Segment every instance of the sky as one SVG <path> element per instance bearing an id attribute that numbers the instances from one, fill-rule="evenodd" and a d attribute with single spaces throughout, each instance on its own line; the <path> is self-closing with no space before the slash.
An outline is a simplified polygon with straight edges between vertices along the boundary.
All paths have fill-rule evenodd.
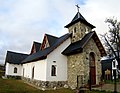
<path id="1" fill-rule="evenodd" d="M 11 51 L 29 54 L 33 43 L 33 41 L 40 42 L 42 42 L 45 33 L 53 35 L 58 37 L 66 33 L 68 33 L 68 31 L 64 26 L 68 24 L 73 18 L 77 12 L 77 9 L 75 5 L 78 4 L 80 7 L 80 12 L 89 23 L 90 23 L 97 27 L 94 29 L 97 33 L 98 35 L 101 34 L 106 33 L 104 32 L 108 31 L 108 27 L 106 23 L 105 22 L 106 18 L 116 18 L 119 22 L 120 20 L 120 0 L 0 0 L 0 64 L 4 64 L 7 51 Z"/>

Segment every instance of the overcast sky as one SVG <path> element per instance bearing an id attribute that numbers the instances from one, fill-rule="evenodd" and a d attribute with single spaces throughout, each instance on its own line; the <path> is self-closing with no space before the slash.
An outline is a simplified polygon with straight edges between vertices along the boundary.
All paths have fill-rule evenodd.
<path id="1" fill-rule="evenodd" d="M 88 22 L 96 26 L 95 32 L 96 30 L 97 34 L 102 34 L 108 30 L 107 27 L 108 27 L 106 23 L 104 22 L 106 18 L 112 18 L 113 16 L 118 19 L 119 22 L 120 18 L 120 0 L 0 0 L 0 63 L 4 63 L 4 61 L 6 54 L 7 50 L 17 52 L 26 53 L 30 53 L 30 49 L 31 49 L 33 41 L 42 42 L 43 37 L 45 33 L 57 36 L 61 36 L 69 31 L 63 27 L 70 22 L 77 12 L 77 10 L 75 6 L 77 3 L 80 7 L 80 12 L 85 18 Z"/>

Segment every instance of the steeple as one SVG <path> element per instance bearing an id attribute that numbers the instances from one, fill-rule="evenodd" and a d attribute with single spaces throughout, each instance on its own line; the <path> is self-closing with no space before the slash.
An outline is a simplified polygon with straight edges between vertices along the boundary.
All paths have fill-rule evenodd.
<path id="1" fill-rule="evenodd" d="M 73 18 L 71 22 L 73 22 L 79 19 L 86 21 L 86 19 L 79 13 L 81 12 L 77 12 L 77 13 L 74 18 Z"/>
<path id="2" fill-rule="evenodd" d="M 71 32 L 72 34 L 71 42 L 73 42 L 71 43 L 81 40 L 81 38 L 83 38 L 85 34 L 91 31 L 92 31 L 93 27 L 94 28 L 96 27 L 94 26 L 88 22 L 86 20 L 81 14 L 79 11 L 79 8 L 81 8 L 77 5 L 76 4 L 77 8 L 77 13 L 69 24 L 68 24 L 64 27 L 68 28 L 70 34 Z"/>
<path id="3" fill-rule="evenodd" d="M 86 20 L 81 14 L 79 11 L 77 13 L 70 23 L 65 26 L 67 28 L 72 25 L 80 21 L 81 22 L 87 25 L 88 27 L 89 25 L 92 29 L 96 27 L 94 26 L 88 22 Z"/>

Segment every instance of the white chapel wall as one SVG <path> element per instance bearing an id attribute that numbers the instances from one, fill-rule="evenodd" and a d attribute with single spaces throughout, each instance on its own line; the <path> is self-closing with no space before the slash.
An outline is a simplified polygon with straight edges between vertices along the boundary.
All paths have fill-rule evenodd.
<path id="1" fill-rule="evenodd" d="M 70 42 L 70 38 L 65 41 L 53 51 L 47 56 L 47 70 L 46 77 L 47 81 L 66 81 L 67 79 L 67 57 L 62 54 L 61 53 L 69 46 L 71 41 Z M 51 69 L 52 65 L 55 65 L 56 67 L 56 76 L 51 76 Z"/>
<path id="2" fill-rule="evenodd" d="M 21 76 L 22 74 L 22 65 L 18 64 L 20 65 L 16 64 L 14 64 L 6 63 L 6 68 L 5 75 L 17 76 Z M 16 66 L 17 70 L 17 73 L 14 73 L 14 69 Z"/>
<path id="3" fill-rule="evenodd" d="M 24 64 L 23 65 L 24 72 L 21 74 L 25 74 L 24 75 L 24 77 L 32 79 L 32 74 L 32 70 L 34 66 L 34 78 L 33 79 L 38 80 L 40 80 L 45 81 L 46 79 L 46 60 L 40 60 L 38 61 L 32 62 Z M 23 75 L 22 75 L 22 76 L 23 76 Z"/>
<path id="4" fill-rule="evenodd" d="M 46 60 L 39 60 L 41 61 L 37 61 L 35 64 L 35 78 L 33 79 L 39 80 L 46 81 Z"/>

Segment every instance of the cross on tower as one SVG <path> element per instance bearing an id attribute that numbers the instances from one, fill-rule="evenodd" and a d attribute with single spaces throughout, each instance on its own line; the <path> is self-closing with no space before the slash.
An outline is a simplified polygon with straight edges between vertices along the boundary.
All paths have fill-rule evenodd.
<path id="1" fill-rule="evenodd" d="M 79 8 L 80 8 L 78 4 L 76 6 L 79 13 Z"/>

